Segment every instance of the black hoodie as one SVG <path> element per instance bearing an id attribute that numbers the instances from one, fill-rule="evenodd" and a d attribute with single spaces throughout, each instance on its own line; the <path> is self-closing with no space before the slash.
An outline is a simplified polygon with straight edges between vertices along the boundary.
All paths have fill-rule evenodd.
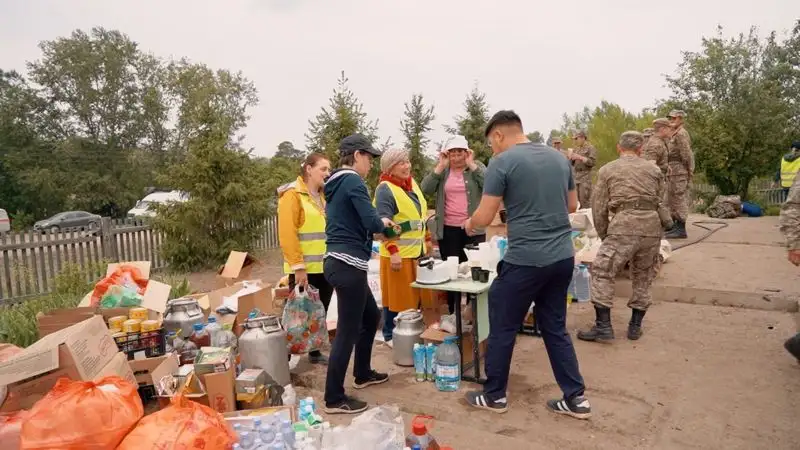
<path id="1" fill-rule="evenodd" d="M 360 175 L 352 169 L 341 168 L 334 171 L 325 183 L 324 188 L 324 194 L 327 202 L 326 211 L 326 237 L 327 253 L 343 253 L 367 262 L 371 257 L 373 234 L 382 233 L 384 229 L 383 223 L 372 204 L 366 185 Z"/>

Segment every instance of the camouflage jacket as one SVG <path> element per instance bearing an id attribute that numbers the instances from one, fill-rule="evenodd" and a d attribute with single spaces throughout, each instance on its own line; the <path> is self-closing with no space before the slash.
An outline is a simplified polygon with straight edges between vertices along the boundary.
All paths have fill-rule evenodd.
<path id="1" fill-rule="evenodd" d="M 666 187 L 665 178 L 658 167 L 648 160 L 632 155 L 623 155 L 618 159 L 603 166 L 600 170 L 592 195 L 592 210 L 594 225 L 601 240 L 608 235 L 641 236 L 646 237 L 662 237 L 664 226 L 671 226 L 672 222 L 669 212 L 663 203 L 664 191 Z"/>
<path id="2" fill-rule="evenodd" d="M 675 176 L 693 174 L 695 167 L 694 156 L 691 147 L 691 138 L 687 131 L 681 126 L 667 143 L 668 149 L 668 162 L 670 175 Z"/>
<path id="3" fill-rule="evenodd" d="M 667 142 L 660 137 L 654 135 L 647 139 L 642 152 L 642 157 L 647 160 L 653 161 L 661 170 L 663 174 L 666 174 L 668 169 L 668 151 Z"/>
<path id="4" fill-rule="evenodd" d="M 789 192 L 787 199 L 781 208 L 780 217 L 780 230 L 786 236 L 787 246 L 790 250 L 800 250 L 800 176 L 795 178 L 794 182 Z"/>
<path id="5" fill-rule="evenodd" d="M 573 161 L 573 165 L 575 177 L 575 183 L 590 183 L 592 178 L 591 174 L 592 170 L 596 163 L 597 157 L 597 151 L 589 142 L 585 142 L 583 145 L 574 149 L 574 154 L 588 158 L 586 162 L 578 161 Z"/>

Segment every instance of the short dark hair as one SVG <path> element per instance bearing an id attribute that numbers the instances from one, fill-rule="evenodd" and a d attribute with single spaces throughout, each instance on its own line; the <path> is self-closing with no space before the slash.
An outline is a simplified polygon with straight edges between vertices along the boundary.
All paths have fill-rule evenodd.
<path id="1" fill-rule="evenodd" d="M 486 126 L 485 131 L 485 137 L 487 137 L 495 127 L 502 126 L 513 125 L 519 127 L 522 131 L 522 121 L 518 114 L 511 110 L 501 110 L 494 114 Z"/>
<path id="2" fill-rule="evenodd" d="M 355 162 L 355 152 L 351 153 L 349 153 L 341 156 L 339 162 L 340 166 L 353 166 Z"/>

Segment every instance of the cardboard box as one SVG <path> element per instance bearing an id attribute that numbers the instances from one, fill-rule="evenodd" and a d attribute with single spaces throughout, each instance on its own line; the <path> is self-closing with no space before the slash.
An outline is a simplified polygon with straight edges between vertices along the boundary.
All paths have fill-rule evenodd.
<path id="1" fill-rule="evenodd" d="M 238 296 L 237 304 L 238 314 L 234 315 L 217 315 L 218 320 L 222 325 L 229 323 L 233 325 L 233 331 L 239 336 L 243 331 L 241 326 L 247 318 L 250 311 L 256 308 L 265 313 L 278 315 L 282 315 L 282 307 L 278 308 L 273 301 L 271 285 L 257 280 L 237 283 L 208 293 L 198 297 L 198 302 L 207 316 L 212 313 L 216 314 L 215 310 L 224 304 L 225 298 L 235 296 L 247 286 L 255 287 L 243 295 Z"/>
<path id="2" fill-rule="evenodd" d="M 127 356 L 124 352 L 118 352 L 112 359 L 98 374 L 95 378 L 95 381 L 107 376 L 117 375 L 118 376 L 129 381 L 135 385 L 138 385 L 138 382 L 128 361 Z"/>
<path id="3" fill-rule="evenodd" d="M 474 360 L 473 353 L 474 344 L 472 332 L 466 332 L 462 334 L 462 365 L 468 364 Z M 441 344 L 447 336 L 452 334 L 430 327 L 429 326 L 421 336 L 425 343 Z M 481 358 L 485 357 L 488 340 L 485 340 L 479 344 L 479 354 Z"/>
<path id="4" fill-rule="evenodd" d="M 194 393 L 185 394 L 188 399 L 210 407 L 221 413 L 235 411 L 236 407 L 234 391 L 234 385 L 235 369 L 231 367 L 227 371 L 220 373 L 211 373 L 200 376 L 193 376 L 191 387 Z M 156 367 L 150 370 L 151 383 L 155 384 L 164 377 L 181 373 L 182 370 L 184 374 L 193 373 L 193 365 L 186 365 L 179 367 L 177 358 L 173 355 L 167 357 Z M 159 394 L 157 397 L 160 407 L 167 407 L 172 397 Z"/>
<path id="5" fill-rule="evenodd" d="M 8 385 L 9 397 L 2 407 L 2 411 L 11 411 L 21 408 L 28 408 L 51 389 L 59 378 L 64 377 L 76 380 L 92 380 L 99 375 L 119 352 L 101 316 L 93 316 L 87 320 L 50 334 L 46 336 L 6 361 L 0 364 L 0 385 Z"/>
<path id="6" fill-rule="evenodd" d="M 253 269 L 261 265 L 261 263 L 249 254 L 245 252 L 232 251 L 229 255 L 228 259 L 225 265 L 220 268 L 218 272 L 218 285 L 221 287 L 229 286 L 238 282 L 252 279 L 252 275 Z"/>
<path id="7" fill-rule="evenodd" d="M 267 373 L 262 369 L 246 369 L 235 379 L 236 391 L 237 393 L 250 394 L 255 394 L 260 387 L 266 386 L 267 382 Z"/>
<path id="8" fill-rule="evenodd" d="M 168 359 L 173 358 L 178 359 L 174 354 L 144 359 L 128 361 L 130 367 L 137 383 L 141 386 L 154 385 L 155 383 L 153 375 L 153 371 Z M 177 368 L 178 364 L 176 362 L 175 367 Z"/>

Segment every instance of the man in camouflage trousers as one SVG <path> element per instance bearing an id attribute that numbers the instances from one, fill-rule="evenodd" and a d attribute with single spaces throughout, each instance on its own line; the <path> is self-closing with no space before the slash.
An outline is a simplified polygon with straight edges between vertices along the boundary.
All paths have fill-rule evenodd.
<path id="1" fill-rule="evenodd" d="M 796 266 L 800 266 L 800 177 L 796 177 L 791 187 L 786 201 L 782 206 L 780 214 L 780 229 L 786 238 L 788 250 L 788 258 L 790 262 Z M 784 346 L 800 363 L 800 333 L 786 341 Z"/>
<path id="2" fill-rule="evenodd" d="M 683 126 L 686 113 L 681 110 L 672 110 L 668 116 L 669 121 L 674 131 L 668 142 L 668 163 L 669 167 L 668 178 L 668 203 L 671 215 L 674 221 L 674 227 L 665 234 L 668 239 L 687 239 L 686 226 L 689 211 L 690 193 L 689 188 L 695 168 L 694 156 L 691 147 L 691 138 Z"/>
<path id="3" fill-rule="evenodd" d="M 596 314 L 596 323 L 590 330 L 578 332 L 577 337 L 584 341 L 613 340 L 614 336 L 610 314 L 613 303 L 616 276 L 630 261 L 633 292 L 628 304 L 632 311 L 627 337 L 632 340 L 638 340 L 642 334 L 642 320 L 651 302 L 650 287 L 656 273 L 663 227 L 670 226 L 672 221 L 663 203 L 665 180 L 661 170 L 651 162 L 640 157 L 642 151 L 643 135 L 635 131 L 627 131 L 621 135 L 617 147 L 620 157 L 600 169 L 592 203 L 594 225 L 599 236 L 603 241 L 592 266 L 591 298 Z"/>
<path id="4" fill-rule="evenodd" d="M 568 155 L 572 163 L 574 170 L 574 179 L 580 207 L 582 209 L 591 207 L 592 186 L 592 170 L 596 163 L 597 157 L 597 151 L 587 140 L 586 132 L 580 131 L 573 137 L 578 146 Z"/>
<path id="5" fill-rule="evenodd" d="M 666 176 L 668 172 L 668 151 L 667 142 L 672 134 L 672 129 L 667 118 L 658 118 L 653 121 L 653 128 L 648 129 L 653 131 L 652 135 L 649 139 L 645 139 L 645 143 L 642 152 L 642 157 L 647 160 L 652 161 L 658 166 L 662 173 Z"/>

